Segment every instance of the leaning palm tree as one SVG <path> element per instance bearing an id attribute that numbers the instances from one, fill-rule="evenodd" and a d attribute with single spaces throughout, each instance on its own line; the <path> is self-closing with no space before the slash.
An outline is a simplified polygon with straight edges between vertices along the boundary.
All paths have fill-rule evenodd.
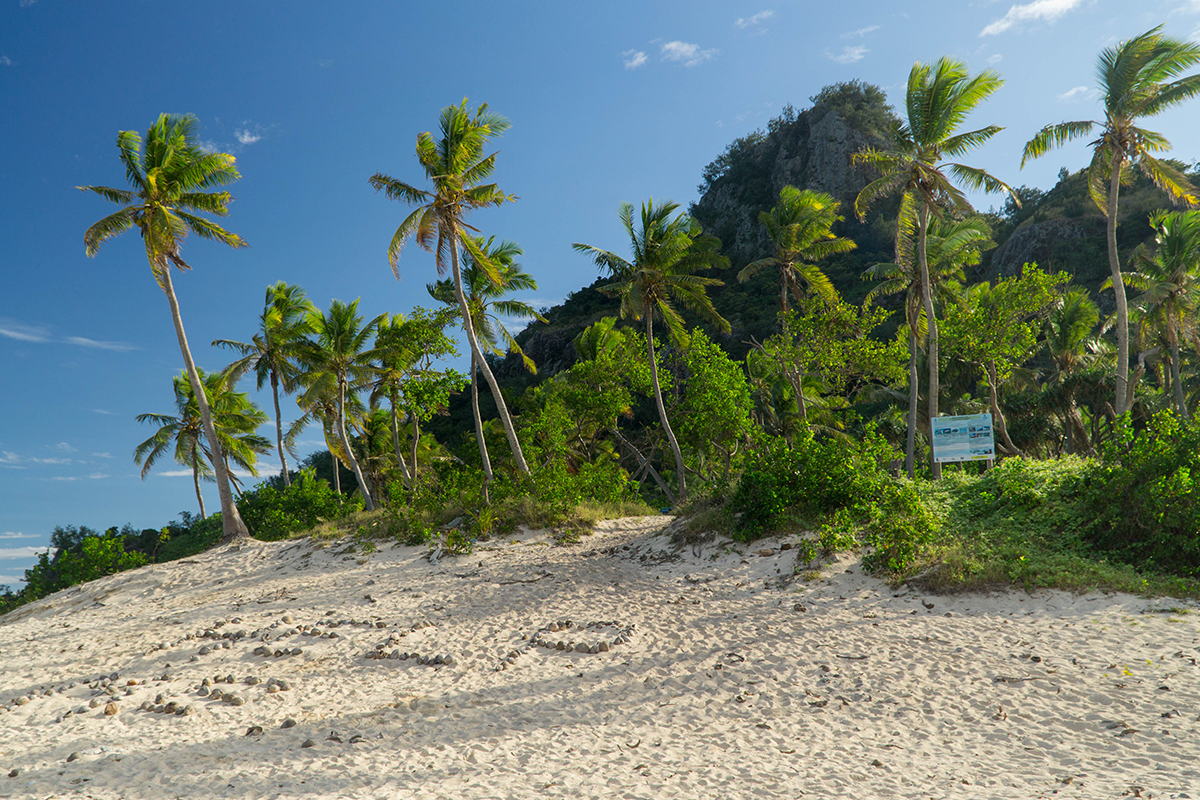
<path id="1" fill-rule="evenodd" d="M 303 408 L 315 407 L 320 399 L 332 397 L 336 402 L 336 419 L 334 423 L 342 456 L 352 468 L 367 511 L 375 509 L 372 496 L 349 441 L 347 431 L 347 399 L 369 385 L 373 376 L 370 360 L 373 356 L 369 349 L 379 317 L 365 323 L 357 309 L 358 299 L 348 305 L 334 299 L 328 311 L 312 311 L 307 318 L 312 334 L 304 343 L 300 357 L 303 364 L 310 374 L 304 394 L 298 401 Z"/>
<path id="2" fill-rule="evenodd" d="M 509 122 L 482 104 L 471 114 L 465 97 L 461 105 L 444 108 L 440 118 L 441 138 L 436 140 L 430 132 L 422 132 L 417 139 L 417 157 L 433 185 L 433 191 L 423 190 L 379 172 L 369 179 L 370 184 L 390 198 L 419 206 L 398 227 L 391 241 L 388 253 L 393 272 L 399 278 L 398 261 L 402 247 L 412 236 L 423 249 L 436 253 L 437 274 L 442 277 L 449 268 L 473 360 L 485 378 L 497 403 L 497 409 L 518 468 L 525 476 L 530 474 L 511 417 L 496 380 L 483 356 L 465 293 L 459 258 L 460 245 L 492 280 L 501 285 L 501 277 L 495 267 L 479 248 L 472 234 L 479 231 L 464 221 L 466 214 L 475 209 L 502 204 L 517 199 L 500 191 L 495 183 L 482 183 L 494 172 L 495 154 L 485 156 L 483 151 L 489 139 L 508 130 Z"/>
<path id="3" fill-rule="evenodd" d="M 1197 205 L 1196 191 L 1176 168 L 1152 155 L 1170 149 L 1169 141 L 1159 133 L 1139 127 L 1141 118 L 1154 116 L 1200 93 L 1200 74 L 1171 80 L 1200 61 L 1200 45 L 1163 36 L 1161 26 L 1102 51 L 1098 60 L 1097 78 L 1104 108 L 1104 122 L 1085 120 L 1048 125 L 1024 146 L 1022 165 L 1058 146 L 1099 129 L 1099 137 L 1092 142 L 1093 156 L 1087 172 L 1089 192 L 1107 220 L 1108 261 L 1116 300 L 1117 332 L 1116 413 L 1128 411 L 1133 397 L 1129 389 L 1129 318 L 1116 236 L 1119 188 L 1131 179 L 1130 168 L 1136 166 L 1175 201 L 1191 206 Z"/>
<path id="4" fill-rule="evenodd" d="M 1010 186 L 981 169 L 954 162 L 943 162 L 944 157 L 958 158 L 991 138 L 1003 128 L 993 126 L 962 133 L 955 133 L 971 112 L 1004 83 L 997 73 L 989 69 L 971 78 L 963 63 L 944 57 L 931 66 L 918 63 L 911 69 L 906 92 L 906 122 L 894 126 L 890 149 L 867 149 L 853 156 L 854 163 L 870 166 L 882 174 L 865 187 L 855 200 L 856 215 L 863 220 L 870 205 L 883 196 L 902 192 L 899 225 L 916 218 L 916 261 L 921 279 L 921 298 L 927 322 L 929 374 L 928 400 L 930 420 L 938 416 L 939 376 L 938 334 L 927 257 L 927 232 L 931 216 L 940 217 L 947 211 L 960 216 L 973 210 L 964 193 L 951 182 L 951 176 L 971 190 L 1007 191 L 1016 199 Z M 933 478 L 941 476 L 941 464 L 931 459 Z"/>
<path id="5" fill-rule="evenodd" d="M 1155 248 L 1152 255 L 1140 247 L 1134 258 L 1135 272 L 1124 274 L 1125 283 L 1143 292 L 1132 303 L 1143 312 L 1145 322 L 1160 331 L 1168 350 L 1169 371 L 1176 409 L 1183 419 L 1189 418 L 1181 378 L 1181 341 L 1196 330 L 1196 315 L 1200 302 L 1200 211 L 1168 213 L 1159 211 L 1152 216 L 1150 222 L 1155 231 Z"/>
<path id="6" fill-rule="evenodd" d="M 499 315 L 514 318 L 532 318 L 542 322 L 547 321 L 529 303 L 503 297 L 511 290 L 536 290 L 537 283 L 515 260 L 524 253 L 518 244 L 505 240 L 497 244 L 491 236 L 485 241 L 479 236 L 474 244 L 487 258 L 500 278 L 499 283 L 468 254 L 462 276 L 465 294 L 476 336 L 482 348 L 493 355 L 516 354 L 530 373 L 536 374 L 536 366 L 501 321 Z M 478 364 L 472 354 L 470 387 L 474 420 L 485 476 L 485 498 L 493 476 L 479 405 L 478 382 Z M 450 279 L 443 279 L 433 284 L 427 284 L 427 289 L 433 298 L 453 307 L 458 302 Z"/>
<path id="7" fill-rule="evenodd" d="M 760 212 L 759 219 L 774 247 L 774 255 L 750 263 L 738 273 L 738 282 L 745 282 L 764 268 L 776 267 L 780 282 L 780 312 L 788 310 L 788 292 L 799 302 L 804 298 L 804 286 L 827 298 L 834 297 L 833 285 L 815 263 L 827 256 L 852 250 L 857 246 L 852 240 L 835 235 L 830 228 L 844 218 L 838 214 L 839 201 L 830 195 L 819 191 L 801 190 L 789 185 L 780 190 L 778 203 L 769 211 Z"/>
<path id="8" fill-rule="evenodd" d="M 903 293 L 909 352 L 909 406 L 906 443 L 906 472 L 911 479 L 915 473 L 915 448 L 919 391 L 918 366 L 920 335 L 926 324 L 922 312 L 922 288 L 921 275 L 915 256 L 915 210 L 910 203 L 905 209 L 909 219 L 901 219 L 896 246 L 896 263 L 877 264 L 863 272 L 863 279 L 881 281 L 866 295 L 869 302 L 880 296 Z M 980 263 L 982 250 L 994 245 L 988 224 L 981 217 L 971 217 L 963 220 L 951 221 L 931 220 L 926 239 L 928 272 L 936 307 L 955 300 L 965 280 L 964 268 Z"/>
<path id="9" fill-rule="evenodd" d="M 135 449 L 134 460 L 142 466 L 141 476 L 144 480 L 154 465 L 173 447 L 174 461 L 191 469 L 201 517 L 207 517 L 200 485 L 200 479 L 211 480 L 214 473 L 212 450 L 204 444 L 203 426 L 196 398 L 186 373 L 173 378 L 176 415 L 142 414 L 136 417 L 138 422 L 159 425 L 158 430 Z M 266 415 L 242 392 L 233 391 L 230 371 L 208 374 L 199 369 L 200 377 L 220 442 L 223 465 L 227 471 L 231 461 L 256 476 L 257 455 L 269 452 L 270 443 L 256 432 L 258 427 L 266 421 Z M 230 471 L 230 481 L 237 487 L 237 477 Z"/>
<path id="10" fill-rule="evenodd" d="M 720 280 L 696 276 L 695 271 L 728 266 L 728 258 L 720 254 L 720 242 L 716 237 L 703 234 L 700 223 L 683 213 L 671 219 L 680 206 L 670 201 L 657 206 L 652 199 L 641 205 L 640 229 L 635 229 L 633 204 L 623 203 L 618 215 L 631 243 L 631 260 L 586 244 L 574 243 L 573 248 L 592 257 L 598 267 L 616 280 L 599 288 L 604 293 L 621 298 L 620 312 L 622 317 L 644 320 L 653 391 L 660 422 L 672 449 L 676 464 L 679 503 L 686 502 L 685 469 L 681 450 L 666 413 L 659 381 L 653 334 L 653 322 L 656 315 L 666 323 L 671 334 L 677 338 L 683 331 L 683 321 L 672 302 L 677 301 L 728 333 L 730 325 L 715 309 L 706 293 L 706 286 L 724 284 Z"/>
<path id="11" fill-rule="evenodd" d="M 301 287 L 281 281 L 267 287 L 263 311 L 260 317 L 259 331 L 255 333 L 250 344 L 222 339 L 214 341 L 214 345 L 229 348 L 241 353 L 243 357 L 228 367 L 236 378 L 253 369 L 259 391 L 269 381 L 272 391 L 276 421 L 277 443 L 284 486 L 290 486 L 290 477 L 286 459 L 279 396 L 280 385 L 289 394 L 297 390 L 299 375 L 298 352 L 300 342 L 309 331 L 307 316 L 314 308 Z"/>
<path id="12" fill-rule="evenodd" d="M 232 155 L 204 151 L 196 140 L 197 121 L 194 115 L 163 115 L 150 127 L 144 140 L 134 131 L 121 131 L 116 142 L 131 190 L 99 186 L 77 186 L 125 207 L 93 224 L 85 233 L 86 254 L 95 256 L 104 242 L 135 227 L 141 235 L 153 276 L 167 298 L 188 379 L 197 401 L 203 429 L 212 452 L 220 452 L 220 443 L 202 388 L 201 381 L 189 348 L 171 278 L 171 266 L 187 271 L 191 266 L 181 257 L 181 247 L 189 232 L 237 248 L 247 246 L 241 238 L 195 212 L 226 216 L 232 198 L 228 191 L 208 191 L 228 184 L 240 177 Z M 234 500 L 222 458 L 213 460 L 221 504 L 223 537 L 226 542 L 250 538 Z"/>

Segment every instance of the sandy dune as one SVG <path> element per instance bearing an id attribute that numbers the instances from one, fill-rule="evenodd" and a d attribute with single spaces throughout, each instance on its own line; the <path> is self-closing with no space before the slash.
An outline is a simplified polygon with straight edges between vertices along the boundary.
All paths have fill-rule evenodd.
<path id="1" fill-rule="evenodd" d="M 848 558 L 824 568 L 818 581 L 794 579 L 795 552 L 769 540 L 748 546 L 722 542 L 678 548 L 661 532 L 669 517 L 612 521 L 578 545 L 558 547 L 536 532 L 486 544 L 470 556 L 429 561 L 424 549 L 386 546 L 368 555 L 341 541 L 321 548 L 306 540 L 221 549 L 181 562 L 151 566 L 62 592 L 0 620 L 0 797 L 247 798 L 1006 798 L 1200 797 L 1200 615 L 1195 604 L 1118 595 L 1006 594 L 941 597 L 888 589 Z"/>

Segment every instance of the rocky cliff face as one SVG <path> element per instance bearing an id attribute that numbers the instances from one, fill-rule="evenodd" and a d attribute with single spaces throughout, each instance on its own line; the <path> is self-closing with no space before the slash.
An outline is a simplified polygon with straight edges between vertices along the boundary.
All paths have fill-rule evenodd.
<path id="1" fill-rule="evenodd" d="M 1009 277 L 1017 274 L 1024 264 L 1035 262 L 1043 266 L 1053 267 L 1057 250 L 1065 245 L 1069 247 L 1070 243 L 1105 236 L 1106 227 L 1104 217 L 1096 215 L 1073 218 L 1050 219 L 1039 221 L 1030 220 L 1018 227 L 992 257 L 992 270 L 1002 277 Z"/>

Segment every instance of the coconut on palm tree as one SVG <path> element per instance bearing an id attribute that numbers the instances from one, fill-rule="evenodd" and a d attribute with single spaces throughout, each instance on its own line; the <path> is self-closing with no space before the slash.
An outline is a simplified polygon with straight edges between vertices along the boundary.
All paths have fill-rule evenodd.
<path id="1" fill-rule="evenodd" d="M 1109 269 L 1116 299 L 1117 329 L 1116 414 L 1122 414 L 1130 408 L 1133 394 L 1129 389 L 1129 315 L 1116 236 L 1120 185 L 1129 183 L 1131 168 L 1137 167 L 1175 202 L 1191 206 L 1197 205 L 1197 192 L 1178 169 L 1152 155 L 1171 149 L 1168 140 L 1159 133 L 1140 127 L 1142 118 L 1154 116 L 1200 94 L 1200 74 L 1177 78 L 1181 73 L 1200 62 L 1200 45 L 1163 36 L 1161 26 L 1102 51 L 1098 59 L 1097 78 L 1104 111 L 1104 121 L 1084 120 L 1047 125 L 1025 145 L 1021 165 L 1069 141 L 1098 132 L 1098 137 L 1090 143 L 1094 154 L 1087 172 L 1089 193 L 1106 218 Z"/>
<path id="2" fill-rule="evenodd" d="M 236 378 L 253 369 L 259 391 L 268 381 L 271 385 L 276 421 L 278 454 L 280 459 L 284 486 L 290 486 L 290 478 L 286 458 L 279 395 L 280 385 L 289 394 L 297 389 L 300 372 L 298 360 L 300 342 L 309 331 L 307 317 L 314 309 L 302 287 L 281 281 L 267 287 L 263 311 L 260 317 L 259 331 L 254 334 L 250 343 L 221 339 L 214 341 L 213 345 L 229 348 L 241 353 L 243 357 L 230 365 L 229 369 Z"/>
<path id="3" fill-rule="evenodd" d="M 188 344 L 172 282 L 171 269 L 191 270 L 180 251 L 188 233 L 237 248 L 246 246 L 244 240 L 199 214 L 227 215 L 231 196 L 228 191 L 212 191 L 239 178 L 233 155 L 205 151 L 196 140 L 198 122 L 193 115 L 161 115 L 149 129 L 144 139 L 135 131 L 121 131 L 116 139 L 119 155 L 132 189 L 119 189 L 103 186 L 78 186 L 124 207 L 93 224 L 85 233 L 86 254 L 95 256 L 104 242 L 135 227 L 140 232 L 154 279 L 167 297 L 187 376 L 197 401 L 205 437 L 212 452 L 220 452 L 221 445 Z M 249 533 L 239 514 L 222 458 L 216 458 L 213 465 L 221 503 L 224 541 L 249 539 Z"/>
<path id="4" fill-rule="evenodd" d="M 471 114 L 465 97 L 461 105 L 444 108 L 440 117 L 440 138 L 436 140 L 430 132 L 422 132 L 417 139 L 417 157 L 433 186 L 432 191 L 423 190 L 382 173 L 377 173 L 369 179 L 370 184 L 390 198 L 418 206 L 395 231 L 387 252 L 393 271 L 399 279 L 398 261 L 403 245 L 412 237 L 427 251 L 435 252 L 438 275 L 443 277 L 449 269 L 474 364 L 480 369 L 491 390 L 518 469 L 526 476 L 530 473 L 500 388 L 485 359 L 475 331 L 461 273 L 459 250 L 460 245 L 496 284 L 503 284 L 499 272 L 479 247 L 473 234 L 479 231 L 465 221 L 466 215 L 475 209 L 500 205 L 517 199 L 504 193 L 493 183 L 484 183 L 495 170 L 495 154 L 483 155 L 487 140 L 508 130 L 509 122 L 482 104 Z"/>
<path id="5" fill-rule="evenodd" d="M 738 273 L 738 282 L 745 282 L 763 269 L 774 267 L 778 270 L 780 283 L 780 312 L 788 310 L 788 294 L 799 302 L 804 298 L 805 288 L 815 291 L 828 299 L 834 298 L 833 286 L 816 262 L 829 255 L 848 252 L 857 246 L 852 240 L 835 235 L 830 228 L 843 219 L 838 213 L 840 202 L 829 194 L 811 190 L 800 190 L 793 186 L 784 186 L 779 195 L 779 202 L 770 210 L 759 213 L 759 219 L 774 247 L 774 254 L 750 263 Z"/>
<path id="6" fill-rule="evenodd" d="M 144 480 L 156 462 L 173 447 L 173 456 L 176 462 L 191 469 L 201 518 L 207 517 L 200 485 L 200 479 L 213 480 L 213 450 L 206 445 L 199 405 L 185 372 L 173 379 L 176 415 L 147 413 L 136 416 L 138 422 L 159 425 L 158 430 L 135 449 L 134 459 L 142 467 L 141 476 Z M 266 415 L 242 392 L 234 392 L 230 371 L 209 374 L 198 370 L 219 440 L 222 465 L 229 472 L 231 482 L 236 490 L 241 491 L 236 476 L 228 469 L 230 461 L 256 476 L 257 456 L 270 451 L 270 443 L 256 431 L 266 420 Z"/>
<path id="7" fill-rule="evenodd" d="M 653 332 L 654 317 L 661 319 L 676 338 L 683 332 L 683 321 L 674 304 L 678 302 L 727 333 L 731 326 L 715 309 L 706 292 L 706 286 L 723 285 L 722 281 L 693 274 L 697 271 L 728 266 L 729 259 L 720 254 L 720 241 L 714 236 L 703 234 L 700 223 L 683 213 L 671 218 L 680 207 L 669 201 L 656 206 L 652 198 L 641 205 L 640 227 L 635 228 L 633 204 L 625 203 L 620 206 L 619 217 L 631 244 L 631 259 L 627 260 L 611 252 L 577 242 L 573 248 L 592 257 L 598 267 L 616 280 L 599 288 L 603 293 L 620 298 L 620 316 L 644 322 L 653 392 L 659 419 L 675 458 L 677 474 L 678 502 L 686 502 L 685 467 L 681 450 L 666 413 L 659 380 Z"/>
<path id="8" fill-rule="evenodd" d="M 963 63 L 944 57 L 932 65 L 918 63 L 911 69 L 906 90 L 906 121 L 894 127 L 888 149 L 869 148 L 853 156 L 853 163 L 867 165 L 882 175 L 865 187 L 855 200 L 855 212 L 861 221 L 869 208 L 879 198 L 901 191 L 901 207 L 898 226 L 915 219 L 916 237 L 916 261 L 921 280 L 921 298 L 927 322 L 929 373 L 928 402 L 930 420 L 938 416 L 939 377 L 938 333 L 927 256 L 927 234 L 930 218 L 950 213 L 959 217 L 973 210 L 965 195 L 951 179 L 972 190 L 1006 191 L 1017 200 L 1010 186 L 981 169 L 952 161 L 989 140 L 1003 128 L 992 126 L 961 133 L 957 132 L 971 112 L 1004 83 L 997 73 L 988 69 L 972 78 Z M 932 476 L 939 479 L 942 466 L 931 458 Z"/>

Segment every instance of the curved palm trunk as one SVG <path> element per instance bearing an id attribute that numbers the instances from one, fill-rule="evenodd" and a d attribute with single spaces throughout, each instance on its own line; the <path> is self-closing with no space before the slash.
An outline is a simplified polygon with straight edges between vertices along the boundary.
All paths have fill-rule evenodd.
<path id="1" fill-rule="evenodd" d="M 189 348 L 171 278 L 170 264 L 162 264 L 159 271 L 164 292 L 167 296 L 178 341 L 184 359 L 186 371 L 196 399 L 206 437 L 209 444 L 221 504 L 223 543 L 249 539 L 250 535 L 233 498 L 219 440 L 216 433 L 207 399 Z"/>
<path id="2" fill-rule="evenodd" d="M 375 507 L 369 490 L 357 459 L 353 453 L 346 431 L 345 416 L 345 383 L 339 379 L 339 383 L 337 432 L 342 446 L 355 476 L 359 489 L 363 496 L 365 510 L 370 511 Z"/>
<path id="3" fill-rule="evenodd" d="M 685 503 L 687 498 L 686 491 L 685 469 L 681 450 L 676 437 L 669 423 L 663 401 L 658 374 L 652 327 L 652 319 L 651 312 L 646 313 L 646 332 L 653 389 L 657 409 L 661 423 L 667 436 L 673 452 L 677 468 L 678 502 Z"/>
<path id="4" fill-rule="evenodd" d="M 915 478 L 915 446 L 919 397 L 918 342 L 916 330 L 916 320 L 910 322 L 909 333 L 909 406 L 907 424 L 905 459 L 905 467 L 907 475 L 910 480 Z"/>
<path id="5" fill-rule="evenodd" d="M 458 231 L 455 227 L 451 232 L 450 245 L 451 263 L 455 294 L 463 317 L 464 329 L 467 336 L 473 359 L 483 374 L 496 401 L 498 412 L 518 468 L 524 475 L 529 476 L 530 470 L 525 459 L 504 399 L 494 376 L 484 358 L 476 336 L 470 310 L 463 289 L 458 255 L 457 242 Z"/>
<path id="6" fill-rule="evenodd" d="M 401 473 L 403 483 L 407 489 L 412 489 L 412 478 L 403 455 L 399 432 L 399 427 L 396 403 L 397 398 L 394 390 L 389 393 L 391 409 L 391 430 L 394 450 Z"/>
<path id="7" fill-rule="evenodd" d="M 484 434 L 479 406 L 477 364 L 473 353 L 471 363 L 471 396 L 474 424 L 484 472 L 483 494 L 485 503 L 490 505 L 490 485 L 493 480 L 493 470 Z"/>
<path id="8" fill-rule="evenodd" d="M 271 373 L 271 381 L 277 430 L 277 445 L 281 463 L 283 481 L 285 488 L 290 487 L 290 476 L 286 460 L 283 438 L 281 415 L 278 393 L 278 376 L 273 370 Z"/>
<path id="9" fill-rule="evenodd" d="M 1189 417 L 1181 379 L 1180 358 L 1180 343 L 1173 326 L 1170 330 L 1170 346 L 1171 352 L 1170 369 L 1174 398 L 1180 418 L 1187 421 Z"/>
<path id="10" fill-rule="evenodd" d="M 927 318 L 928 334 L 929 375 L 928 390 L 928 414 L 931 427 L 938 413 L 939 377 L 938 331 L 934 311 L 926 250 L 928 221 L 930 212 L 926 203 L 922 201 L 919 222 L 918 260 L 921 276 L 922 300 Z M 940 479 L 942 473 L 941 464 L 935 460 L 932 446 L 930 450 L 931 476 L 934 480 Z"/>
<path id="11" fill-rule="evenodd" d="M 1131 407 L 1127 397 L 1129 358 L 1128 312 L 1125 289 L 1120 267 L 1116 236 L 1118 197 L 1123 160 L 1123 155 L 1118 151 L 1113 158 L 1109 195 L 1107 203 L 1107 240 L 1109 263 L 1116 303 L 1118 351 L 1117 355 L 1116 394 L 1115 410 L 1118 417 Z"/>

